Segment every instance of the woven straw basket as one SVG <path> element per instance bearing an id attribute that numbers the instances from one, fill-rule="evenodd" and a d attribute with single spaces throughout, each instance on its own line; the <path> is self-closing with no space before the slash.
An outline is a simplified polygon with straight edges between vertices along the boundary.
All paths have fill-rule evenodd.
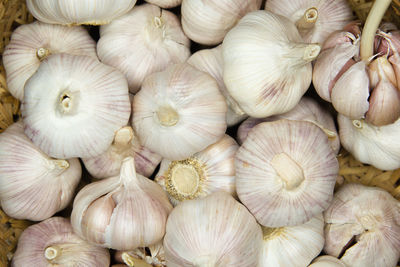
<path id="1" fill-rule="evenodd" d="M 19 118 L 19 111 L 20 103 L 8 93 L 7 88 L 4 69 L 1 58 L 4 48 L 8 43 L 13 30 L 20 25 L 32 22 L 33 18 L 29 13 L 26 7 L 25 0 L 0 0 L 0 105 L 0 132 L 4 131 L 6 128 Z M 400 169 L 393 171 L 381 171 L 371 166 L 365 165 L 357 161 L 347 151 L 342 151 L 338 156 L 340 167 L 340 175 L 344 178 L 336 184 L 338 187 L 345 183 L 360 183 L 365 185 L 381 187 L 393 195 L 396 199 L 400 200 Z M 17 220 L 9 217 L 0 209 L 0 267 L 4 267 L 8 264 L 16 245 L 19 236 L 25 228 L 32 224 L 32 222 Z M 364 22 L 373 2 L 372 0 L 348 0 L 358 18 Z M 393 0 L 392 5 L 385 18 L 386 21 L 394 22 L 400 27 L 400 0 Z"/>

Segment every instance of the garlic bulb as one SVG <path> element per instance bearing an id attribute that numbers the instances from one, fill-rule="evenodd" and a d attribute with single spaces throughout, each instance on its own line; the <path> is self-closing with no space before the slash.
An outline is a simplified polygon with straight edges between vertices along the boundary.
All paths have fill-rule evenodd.
<path id="1" fill-rule="evenodd" d="M 110 264 L 110 255 L 108 250 L 88 243 L 80 238 L 74 233 L 69 220 L 61 217 L 53 217 L 37 224 L 31 226 L 24 230 L 18 241 L 18 246 L 12 260 L 12 266 L 16 267 L 31 266 L 35 266 L 39 267 L 46 266 L 64 266 L 68 267 L 79 266 L 85 266 L 108 267 Z"/>
<path id="2" fill-rule="evenodd" d="M 192 40 L 198 43 L 208 45 L 214 45 L 222 42 L 226 34 L 246 13 L 257 10 L 261 7 L 262 0 L 223 0 L 213 1 L 191 0 L 182 0 L 181 14 L 182 16 L 182 24 L 185 34 Z"/>
<path id="3" fill-rule="evenodd" d="M 223 68 L 222 49 L 221 45 L 217 47 L 212 49 L 204 49 L 197 52 L 192 55 L 186 62 L 199 70 L 207 73 L 213 77 L 217 81 L 219 89 L 222 94 L 225 98 L 228 108 L 226 116 L 227 125 L 232 126 L 243 120 L 248 117 L 241 109 L 234 99 L 232 98 L 227 90 L 223 80 Z"/>
<path id="4" fill-rule="evenodd" d="M 84 24 L 99 25 L 108 23 L 126 13 L 135 5 L 136 0 L 116 0 L 112 1 L 106 0 L 80 0 L 58 1 L 36 0 L 27 0 L 27 6 L 31 14 L 40 21 L 53 24 L 75 25 Z"/>
<path id="5" fill-rule="evenodd" d="M 176 15 L 169 11 L 164 10 L 154 5 L 147 4 L 136 7 L 129 13 L 113 21 L 107 25 L 101 26 L 100 33 L 100 38 L 97 45 L 97 52 L 99 57 L 102 62 L 118 69 L 125 74 L 131 92 L 135 93 L 139 90 L 142 83 L 146 76 L 152 73 L 164 70 L 167 66 L 171 64 L 184 62 L 190 55 L 190 41 L 184 34 L 181 27 L 180 22 Z"/>
<path id="6" fill-rule="evenodd" d="M 235 186 L 235 172 L 234 159 L 238 146 L 235 140 L 226 134 L 221 140 L 209 146 L 204 150 L 195 154 L 188 159 L 177 161 L 173 161 L 166 159 L 162 160 L 159 172 L 155 179 L 167 192 L 170 200 L 173 205 L 177 205 L 180 201 L 202 197 L 206 196 L 216 191 L 225 191 L 236 197 Z"/>
<path id="7" fill-rule="evenodd" d="M 333 32 L 341 29 L 350 22 L 353 17 L 351 8 L 346 0 L 293 0 L 268 0 L 264 9 L 286 17 L 295 23 L 304 41 L 308 43 L 318 43 L 322 44 L 329 35 Z"/>
<path id="8" fill-rule="evenodd" d="M 312 71 L 311 61 L 318 56 L 320 49 L 319 44 L 308 44 L 304 43 L 294 24 L 289 20 L 281 16 L 265 11 L 255 11 L 244 16 L 233 29 L 229 31 L 224 40 L 222 46 L 224 65 L 224 82 L 230 94 L 237 102 L 244 112 L 253 117 L 261 118 L 286 112 L 293 108 L 299 101 L 311 83 Z"/>
<path id="9" fill-rule="evenodd" d="M 321 256 L 315 259 L 311 265 L 308 266 L 310 267 L 346 267 L 346 266 L 343 262 L 336 258 L 331 256 L 325 255 L 326 256 Z"/>
<path id="10" fill-rule="evenodd" d="M 115 135 L 113 142 L 106 152 L 95 157 L 82 159 L 83 163 L 90 174 L 95 178 L 100 179 L 115 176 L 119 174 L 123 159 L 129 156 L 133 157 L 135 160 L 135 170 L 140 174 L 147 177 L 151 176 L 155 169 L 161 161 L 161 157 L 140 144 L 140 142 L 130 126 L 125 126 L 118 130 Z"/>
<path id="11" fill-rule="evenodd" d="M 30 24 L 20 26 L 12 32 L 10 43 L 6 46 L 2 57 L 7 78 L 7 83 L 10 93 L 19 100 L 23 100 L 24 92 L 24 84 L 35 72 L 38 68 L 42 60 L 51 54 L 61 53 L 65 53 L 77 55 L 86 55 L 97 59 L 96 50 L 96 45 L 94 41 L 83 27 L 69 27 L 58 25 L 54 25 L 43 23 L 37 21 Z"/>
<path id="12" fill-rule="evenodd" d="M 167 224 L 166 234 L 164 238 L 164 245 L 167 267 L 184 266 L 213 266 L 217 267 L 228 266 L 234 266 L 251 267 L 256 266 L 260 252 L 261 247 L 262 233 L 261 228 L 248 210 L 231 196 L 224 192 L 216 192 L 202 199 L 190 200 L 183 202 L 173 209 L 168 219 Z"/>
<path id="13" fill-rule="evenodd" d="M 326 224 L 325 231 L 325 236 L 326 240 L 324 250 L 328 254 L 340 258 L 346 265 L 355 267 L 368 266 L 384 267 L 395 266 L 400 256 L 400 202 L 395 199 L 387 192 L 382 189 L 374 187 L 369 187 L 359 184 L 346 184 L 340 188 L 335 195 L 331 205 L 325 212 L 324 216 Z"/>
<path id="14" fill-rule="evenodd" d="M 301 121 L 280 120 L 273 122 L 267 122 L 259 124 L 250 131 L 247 138 L 236 154 L 236 190 L 241 201 L 250 211 L 261 225 L 271 227 L 293 226 L 304 223 L 328 207 L 332 198 L 335 182 L 338 175 L 339 166 L 335 154 L 329 145 L 327 136 L 319 127 L 312 123 Z"/>
<path id="15" fill-rule="evenodd" d="M 290 227 L 271 228 L 263 227 L 263 246 L 259 264 L 260 267 L 279 266 L 284 267 L 288 266 L 295 267 L 303 267 L 308 265 L 321 251 L 324 245 L 324 222 L 322 214 L 319 214 L 304 224 Z"/>
<path id="16" fill-rule="evenodd" d="M 209 75 L 196 69 L 186 63 L 169 66 L 165 71 L 152 74 L 145 79 L 141 89 L 135 96 L 133 100 L 133 111 L 132 124 L 143 145 L 166 159 L 175 160 L 182 160 L 202 150 L 221 139 L 224 135 L 226 128 L 226 104 L 224 98 L 219 91 L 216 81 Z"/>
<path id="17" fill-rule="evenodd" d="M 179 6 L 182 2 L 182 0 L 146 0 L 146 2 L 156 5 L 162 8 L 171 8 Z"/>
<path id="18" fill-rule="evenodd" d="M 50 156 L 60 158 L 82 157 L 84 158 L 96 156 L 106 151 L 111 144 L 115 133 L 118 129 L 127 124 L 131 111 L 126 80 L 120 72 L 89 57 L 64 54 L 57 54 L 49 57 L 44 60 L 35 74 L 25 83 L 25 95 L 21 110 L 25 126 L 25 134 L 44 152 Z"/>
<path id="19" fill-rule="evenodd" d="M 119 176 L 108 178 L 85 186 L 78 194 L 75 199 L 71 216 L 72 225 L 76 233 L 90 242 L 105 247 L 121 250 L 132 250 L 138 247 L 145 247 L 159 242 L 164 236 L 167 217 L 172 208 L 165 193 L 158 184 L 135 172 L 134 158 L 128 157 L 123 161 Z"/>
<path id="20" fill-rule="evenodd" d="M 60 160 L 50 158 L 37 148 L 24 134 L 22 122 L 17 122 L 7 128 L 4 132 L 0 134 L 0 201 L 2 209 L 10 216 L 16 219 L 26 219 L 36 221 L 40 221 L 49 218 L 57 212 L 65 208 L 71 201 L 74 195 L 74 191 L 78 184 L 81 177 L 81 167 L 78 159 Z"/>

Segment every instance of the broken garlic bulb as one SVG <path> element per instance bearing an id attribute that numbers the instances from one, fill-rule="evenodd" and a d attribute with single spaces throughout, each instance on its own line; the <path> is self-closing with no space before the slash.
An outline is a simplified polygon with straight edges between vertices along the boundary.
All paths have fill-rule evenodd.
<path id="1" fill-rule="evenodd" d="M 146 0 L 146 2 L 156 5 L 162 8 L 171 8 L 176 7 L 182 4 L 182 0 Z"/>
<path id="2" fill-rule="evenodd" d="M 81 167 L 78 159 L 61 160 L 50 158 L 36 147 L 24 134 L 22 121 L 10 125 L 4 132 L 0 134 L 0 198 L 1 208 L 10 216 L 16 219 L 25 219 L 35 221 L 40 221 L 48 218 L 52 216 L 57 212 L 63 210 L 73 199 L 75 190 L 81 178 Z"/>

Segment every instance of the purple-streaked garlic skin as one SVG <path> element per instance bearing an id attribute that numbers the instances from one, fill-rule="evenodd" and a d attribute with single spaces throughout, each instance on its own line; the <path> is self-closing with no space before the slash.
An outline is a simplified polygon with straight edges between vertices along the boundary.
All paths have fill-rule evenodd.
<path id="1" fill-rule="evenodd" d="M 89 266 L 108 267 L 110 264 L 110 255 L 107 249 L 92 245 L 80 238 L 75 234 L 68 219 L 60 217 L 53 217 L 31 226 L 24 230 L 18 241 L 18 246 L 12 260 L 11 266 L 15 267 L 32 266 Z M 58 251 L 55 257 L 49 254 L 46 257 L 46 251 L 52 248 Z"/>
<path id="2" fill-rule="evenodd" d="M 262 123 L 252 129 L 247 138 L 236 154 L 236 188 L 239 198 L 255 217 L 262 226 L 273 227 L 291 226 L 304 223 L 320 212 L 326 209 L 330 203 L 339 168 L 335 153 L 331 148 L 326 134 L 317 126 L 311 122 L 282 120 Z"/>
<path id="3" fill-rule="evenodd" d="M 399 52 L 400 50 L 400 30 L 396 29 L 387 33 L 383 32 L 378 32 L 377 36 L 381 38 L 380 39 L 379 45 L 377 48 L 377 53 L 381 55 L 383 55 L 387 54 L 389 57 L 393 55 L 395 51 Z"/>

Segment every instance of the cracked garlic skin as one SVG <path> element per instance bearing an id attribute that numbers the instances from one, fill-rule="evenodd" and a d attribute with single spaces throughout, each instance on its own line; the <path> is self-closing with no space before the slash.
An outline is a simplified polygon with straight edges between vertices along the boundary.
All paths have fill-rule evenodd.
<path id="1" fill-rule="evenodd" d="M 260 123 L 250 131 L 247 138 L 236 154 L 236 189 L 240 200 L 250 211 L 261 225 L 268 227 L 292 226 L 304 223 L 327 208 L 332 200 L 334 187 L 338 173 L 339 167 L 335 152 L 331 148 L 326 134 L 317 126 L 311 122 L 282 120 L 277 121 Z"/>
<path id="2" fill-rule="evenodd" d="M 73 0 L 63 1 L 33 0 L 27 0 L 27 7 L 32 15 L 38 20 L 46 23 L 55 24 L 70 25 L 70 26 L 83 24 L 98 25 L 106 24 L 128 12 L 129 10 L 133 8 L 137 0 L 116 0 L 112 1 L 108 0 Z"/>
<path id="3" fill-rule="evenodd" d="M 400 256 L 400 202 L 384 190 L 376 187 L 370 187 L 359 184 L 346 184 L 337 191 L 331 204 L 324 214 L 325 224 L 325 241 L 324 251 L 328 254 L 337 257 L 342 261 L 349 266 L 359 267 L 363 266 L 382 267 L 390 267 L 395 266 Z"/>
<path id="4" fill-rule="evenodd" d="M 2 59 L 6 73 L 7 83 L 8 89 L 13 96 L 20 100 L 23 100 L 24 92 L 24 84 L 35 72 L 39 67 L 41 61 L 51 54 L 64 53 L 89 56 L 93 58 L 97 59 L 96 48 L 96 44 L 87 31 L 82 27 L 69 27 L 58 25 L 52 25 L 37 21 L 32 23 L 20 26 L 12 32 L 10 43 L 5 48 Z"/>
<path id="5" fill-rule="evenodd" d="M 145 4 L 136 7 L 131 11 L 125 15 L 100 28 L 100 38 L 97 45 L 97 52 L 101 61 L 120 70 L 127 77 L 130 92 L 135 93 L 139 90 L 146 76 L 152 73 L 164 70 L 168 65 L 185 62 L 190 55 L 190 41 L 183 32 L 178 17 L 173 13 L 150 4 Z"/>
<path id="6" fill-rule="evenodd" d="M 63 266 L 68 267 L 85 266 L 108 267 L 110 264 L 110 255 L 108 250 L 88 243 L 77 236 L 74 232 L 68 219 L 60 217 L 52 217 L 37 224 L 30 226 L 24 230 L 19 239 L 17 249 L 12 259 L 11 267 L 24 267 L 28 266 L 43 267 Z"/>
<path id="7" fill-rule="evenodd" d="M 0 134 L 0 200 L 1 208 L 10 216 L 16 219 L 25 219 L 35 221 L 40 221 L 48 218 L 52 216 L 57 212 L 63 210 L 73 199 L 75 190 L 81 178 L 81 167 L 78 159 L 61 160 L 50 158 L 32 143 L 24 133 L 23 128 L 23 123 L 20 121 L 8 127 L 4 132 Z"/>
<path id="8" fill-rule="evenodd" d="M 119 71 L 87 56 L 77 56 L 65 54 L 56 54 L 48 57 L 43 61 L 35 74 L 26 82 L 24 99 L 21 109 L 24 125 L 25 134 L 44 152 L 52 157 L 64 159 L 66 158 L 79 157 L 85 158 L 94 157 L 106 151 L 112 142 L 116 131 L 127 124 L 130 116 L 131 110 L 126 79 Z"/>
<path id="9" fill-rule="evenodd" d="M 212 266 L 216 267 L 235 266 L 252 267 L 257 266 L 259 255 L 261 251 L 262 230 L 254 218 L 244 206 L 235 200 L 232 196 L 225 192 L 216 192 L 204 198 L 185 201 L 181 203 L 172 210 L 167 222 L 166 234 L 164 238 L 164 245 L 167 267 L 190 266 L 194 267 L 197 266 L 205 267 Z"/>

